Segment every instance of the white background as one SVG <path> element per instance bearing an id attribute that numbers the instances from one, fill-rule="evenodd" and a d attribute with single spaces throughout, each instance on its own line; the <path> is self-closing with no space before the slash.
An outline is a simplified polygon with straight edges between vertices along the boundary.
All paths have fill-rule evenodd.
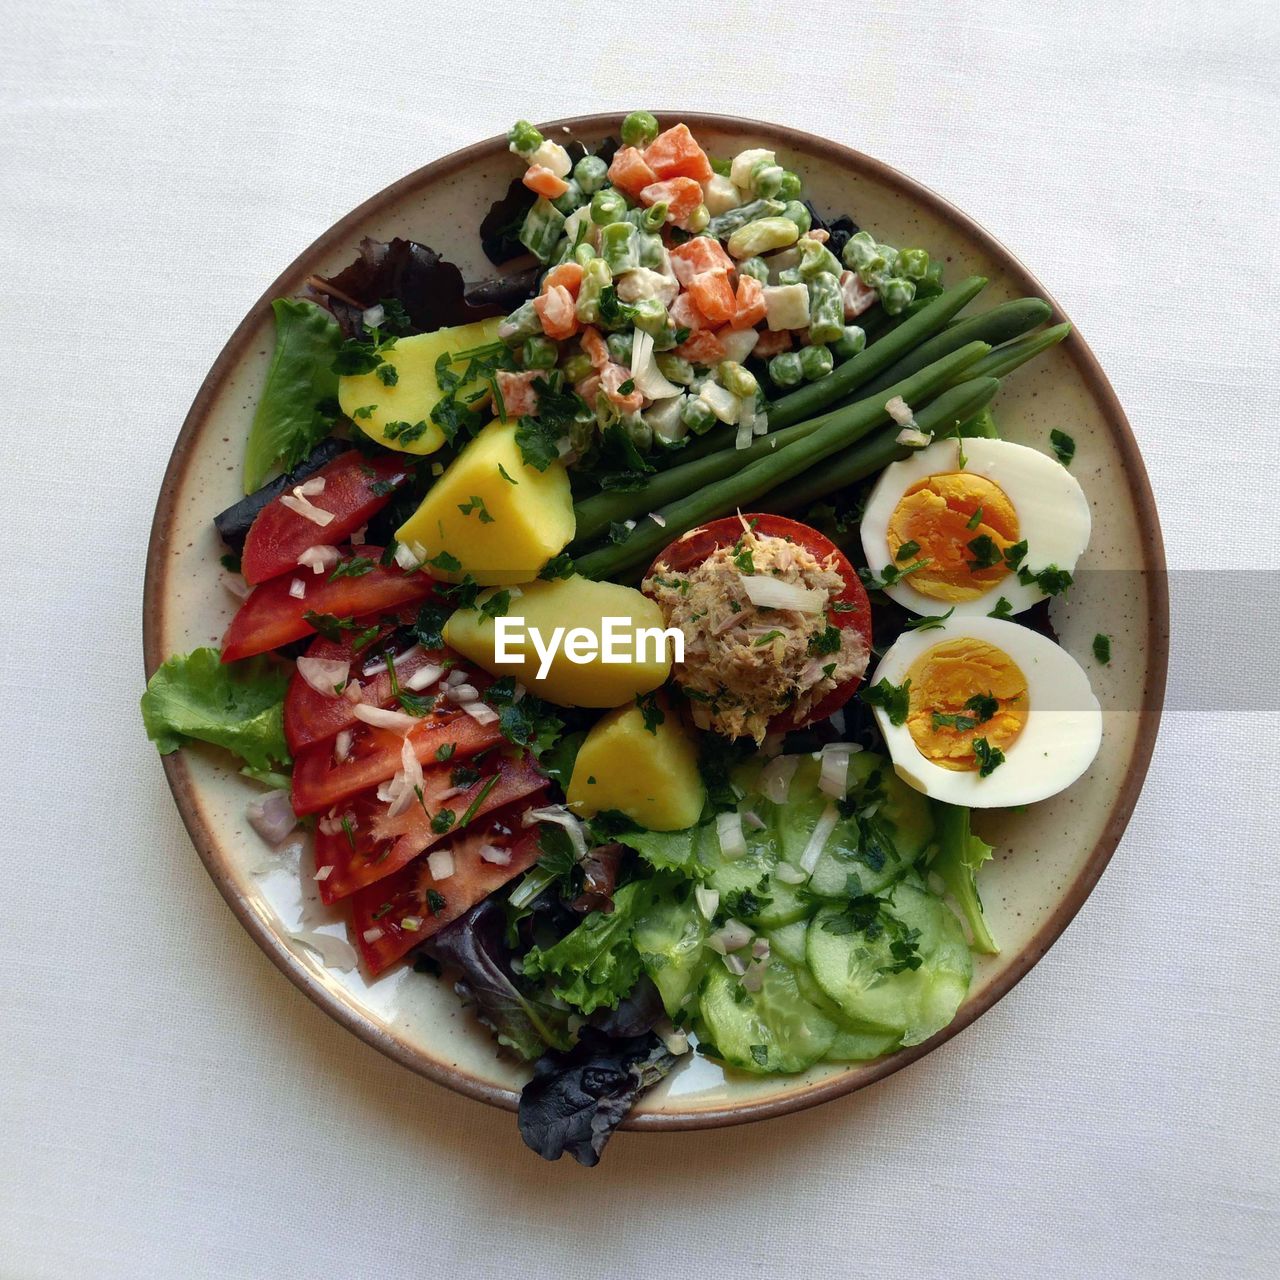
<path id="1" fill-rule="evenodd" d="M 810 6 L 655 0 L 431 0 L 361 4 L 0 2 L 0 545 L 4 552 L 0 740 L 0 1276 L 42 1276 L 939 1276 L 1263 1276 L 1277 1273 L 1280 860 L 1277 856 L 1277 592 L 1277 214 L 1280 9 L 1272 0 L 1160 3 L 892 0 Z M 617 1138 L 598 1170 L 543 1165 L 520 1145 L 512 1119 L 412 1077 L 331 1023 L 277 974 L 236 925 L 192 853 L 138 721 L 142 566 L 152 504 L 180 419 L 227 334 L 280 268 L 338 216 L 410 168 L 506 127 L 510 120 L 642 106 L 737 112 L 827 134 L 903 168 L 975 215 L 1047 281 L 1098 353 L 1131 417 L 1151 470 L 1175 570 L 1252 569 L 1243 576 L 1199 579 L 1196 605 L 1175 585 L 1173 699 L 1148 785 L 1115 861 L 1084 911 L 1043 964 L 988 1016 L 925 1061 L 857 1097 L 754 1128 Z"/>

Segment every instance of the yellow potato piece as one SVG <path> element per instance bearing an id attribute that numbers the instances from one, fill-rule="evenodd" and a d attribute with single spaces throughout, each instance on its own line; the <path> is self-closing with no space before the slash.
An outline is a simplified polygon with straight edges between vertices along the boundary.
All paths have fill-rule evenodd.
<path id="1" fill-rule="evenodd" d="M 562 463 L 552 462 L 544 472 L 525 465 L 515 437 L 516 423 L 492 422 L 467 444 L 429 491 L 416 512 L 395 532 L 398 541 L 421 546 L 432 577 L 459 582 L 468 574 L 480 585 L 502 585 L 530 582 L 549 559 L 560 552 L 574 538 L 575 522 L 569 479 Z"/>
<path id="2" fill-rule="evenodd" d="M 645 828 L 657 831 L 681 830 L 699 821 L 706 795 L 697 764 L 697 750 L 691 735 L 668 703 L 659 701 L 664 718 L 652 731 L 645 726 L 643 711 L 636 706 L 621 707 L 604 715 L 589 732 L 577 755 L 567 792 L 568 805 L 581 816 L 588 817 L 605 810 L 619 810 Z"/>
<path id="3" fill-rule="evenodd" d="M 445 328 L 432 333 L 399 338 L 394 345 L 383 353 L 385 361 L 396 369 L 398 379 L 391 387 L 382 382 L 377 371 L 340 377 L 338 395 L 341 409 L 365 434 L 387 448 L 419 455 L 432 454 L 444 444 L 444 433 L 430 421 L 431 410 L 444 395 L 436 376 L 436 364 L 441 354 L 461 352 L 497 342 L 501 317 Z M 393 422 L 426 423 L 426 431 L 407 443 L 385 436 L 385 427 Z M 458 389 L 458 399 L 465 401 L 467 395 L 477 389 L 478 384 L 465 384 Z M 357 410 L 374 407 L 367 416 L 357 416 Z M 452 371 L 460 374 L 465 366 L 461 361 Z"/>
<path id="4" fill-rule="evenodd" d="M 563 706 L 616 707 L 662 685 L 670 675 L 670 647 L 653 637 L 640 644 L 640 630 L 663 631 L 664 617 L 656 604 L 634 588 L 576 577 L 527 583 L 511 600 L 505 613 L 506 653 L 519 655 L 518 661 L 499 662 L 497 652 L 498 622 L 478 609 L 457 609 L 445 625 L 445 642 L 494 675 L 514 675 L 519 682 L 544 699 Z M 555 629 L 584 629 L 594 636 L 597 655 L 603 652 L 604 618 L 624 620 L 613 623 L 615 652 L 630 658 L 627 662 L 573 661 L 565 649 L 563 633 L 553 652 L 546 674 L 540 679 L 537 673 L 543 664 L 530 633 L 536 629 L 545 648 L 553 644 Z M 587 641 L 581 636 L 577 655 L 585 656 Z"/>

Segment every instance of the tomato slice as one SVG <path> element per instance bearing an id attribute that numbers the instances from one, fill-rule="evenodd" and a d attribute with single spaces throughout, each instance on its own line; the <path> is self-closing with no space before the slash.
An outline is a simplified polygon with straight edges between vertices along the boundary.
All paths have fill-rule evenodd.
<path id="1" fill-rule="evenodd" d="M 298 569 L 298 557 L 312 546 L 339 546 L 389 502 L 395 489 L 406 482 L 411 473 L 406 454 L 398 453 L 373 459 L 351 449 L 316 472 L 307 482 L 324 479 L 324 490 L 308 499 L 314 505 L 333 513 L 335 518 L 323 527 L 285 506 L 280 496 L 268 503 L 254 519 L 244 542 L 241 569 L 247 583 L 256 584 Z"/>
<path id="2" fill-rule="evenodd" d="M 391 778 L 400 769 L 403 738 L 401 734 L 358 721 L 353 729 L 350 751 L 342 762 L 335 761 L 332 742 L 324 741 L 306 748 L 295 757 L 292 775 L 292 805 L 298 816 L 325 811 Z M 483 724 L 453 704 L 441 702 L 407 734 L 417 759 L 425 766 L 435 766 L 442 758 L 461 761 L 503 740 L 498 723 Z"/>
<path id="3" fill-rule="evenodd" d="M 827 622 L 838 627 L 858 630 L 869 654 L 872 631 L 870 601 L 856 571 L 848 559 L 832 541 L 813 527 L 770 512 L 726 517 L 694 529 L 665 548 L 654 561 L 648 573 L 687 573 L 719 548 L 736 543 L 742 533 L 744 519 L 758 536 L 784 538 L 810 551 L 821 564 L 830 560 L 834 569 L 843 578 L 844 588 L 832 601 L 827 613 Z M 802 720 L 797 721 L 791 711 L 783 712 L 769 723 L 769 732 L 784 732 L 828 718 L 851 698 L 861 681 L 861 675 L 832 690 L 816 704 Z"/>
<path id="4" fill-rule="evenodd" d="M 433 845 L 462 834 L 460 825 L 435 831 L 430 817 L 445 810 L 453 811 L 457 824 L 470 812 L 472 822 L 495 810 L 510 805 L 546 788 L 547 780 L 528 755 L 515 757 L 492 751 L 477 759 L 467 778 L 478 772 L 479 778 L 459 787 L 456 766 L 451 763 L 425 769 L 421 800 L 393 818 L 387 817 L 387 804 L 372 790 L 333 810 L 316 836 L 315 855 L 317 869 L 329 867 L 331 872 L 319 882 L 322 900 L 330 904 L 400 870 Z"/>
<path id="5" fill-rule="evenodd" d="M 330 580 L 330 575 L 314 575 L 308 572 L 297 575 L 307 584 L 304 598 L 290 596 L 291 578 L 276 578 L 255 587 L 232 620 L 223 639 L 222 662 L 228 662 L 266 652 L 314 633 L 315 629 L 303 616 L 308 613 L 325 614 L 345 621 L 395 609 L 407 603 L 425 600 L 434 590 L 434 581 L 422 572 L 407 573 L 395 565 L 384 567 L 377 563 L 383 548 L 361 545 L 353 548 L 353 556 L 375 560 L 375 567 L 360 576 Z"/>
<path id="6" fill-rule="evenodd" d="M 336 697 L 316 691 L 295 671 L 286 693 L 284 705 L 284 731 L 291 753 L 296 755 L 305 748 L 319 742 L 331 740 L 337 733 L 358 723 L 353 704 L 343 697 Z M 390 671 L 384 671 L 368 677 L 361 674 L 363 664 L 386 660 L 382 647 L 395 627 L 388 624 L 374 640 L 355 651 L 355 642 L 360 636 L 353 631 L 337 642 L 318 635 L 308 649 L 306 657 L 344 661 L 350 664 L 351 677 L 361 682 L 363 703 L 391 708 L 395 702 Z M 416 645 L 395 658 L 396 679 L 400 687 L 423 667 L 459 661 L 457 655 L 446 649 L 428 650 Z M 483 682 L 478 675 L 472 682 L 478 685 Z M 400 620 L 409 620 L 402 614 Z"/>
<path id="7" fill-rule="evenodd" d="M 530 804 L 524 802 L 494 812 L 445 845 L 453 855 L 453 874 L 438 882 L 432 875 L 427 857 L 419 858 L 393 875 L 360 890 L 351 898 L 354 941 L 369 972 L 376 976 L 491 893 L 536 863 L 540 855 L 536 828 L 524 828 L 520 819 Z M 485 844 L 511 852 L 510 861 L 504 864 L 486 861 L 479 852 Z"/>

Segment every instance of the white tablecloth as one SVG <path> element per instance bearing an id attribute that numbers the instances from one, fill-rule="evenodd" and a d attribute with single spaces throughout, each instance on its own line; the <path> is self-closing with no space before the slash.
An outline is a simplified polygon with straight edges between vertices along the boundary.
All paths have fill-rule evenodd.
<path id="1" fill-rule="evenodd" d="M 526 0 L 518 5 L 409 0 L 367 5 L 2 0 L 0 15 L 0 268 L 4 576 L 0 905 L 0 1271 L 5 1277 L 214 1276 L 938 1276 L 1265 1276 L 1277 1268 L 1278 926 L 1276 622 L 1277 518 L 1277 207 L 1280 11 L 1271 0 L 1229 3 L 981 0 L 775 6 Z M 153 500 L 180 419 L 226 335 L 277 270 L 338 216 L 409 168 L 526 117 L 649 105 L 738 112 L 826 133 L 905 169 L 976 215 L 1050 284 L 1108 369 L 1145 449 L 1177 570 L 1253 569 L 1175 616 L 1174 703 L 1134 822 L 1091 902 L 1043 964 L 979 1024 L 922 1063 L 853 1099 L 752 1128 L 669 1136 L 620 1135 L 597 1170 L 542 1165 L 519 1144 L 512 1117 L 457 1098 L 379 1057 L 307 1003 L 248 941 L 195 859 L 138 721 L 142 564 Z M 1196 695 L 1206 672 L 1224 695 Z"/>

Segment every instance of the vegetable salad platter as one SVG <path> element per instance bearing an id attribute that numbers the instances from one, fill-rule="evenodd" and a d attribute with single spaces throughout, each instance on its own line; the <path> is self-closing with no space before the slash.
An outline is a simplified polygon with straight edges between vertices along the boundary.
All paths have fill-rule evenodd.
<path id="1" fill-rule="evenodd" d="M 235 333 L 199 395 L 173 453 L 147 566 L 145 722 L 205 865 L 250 932 L 296 984 L 373 1045 L 456 1090 L 517 1110 L 521 1136 L 538 1154 L 595 1163 L 616 1127 L 690 1127 L 776 1115 L 866 1085 L 934 1048 L 988 1007 L 1030 968 L 1078 909 L 1111 854 L 1136 799 L 1158 722 L 1168 634 L 1161 543 L 1141 460 L 1104 377 L 1043 290 L 998 244 L 935 196 L 865 157 L 789 129 L 640 111 L 511 131 L 417 172 L 355 211 L 300 258 Z"/>

